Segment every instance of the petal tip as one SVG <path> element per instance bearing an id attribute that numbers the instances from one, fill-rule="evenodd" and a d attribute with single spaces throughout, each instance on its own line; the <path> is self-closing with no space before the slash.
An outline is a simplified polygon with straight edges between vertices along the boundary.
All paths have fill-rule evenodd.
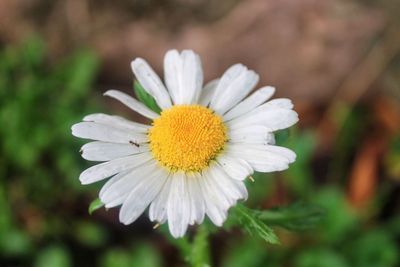
<path id="1" fill-rule="evenodd" d="M 103 93 L 103 96 L 110 96 L 114 95 L 114 94 L 119 92 L 120 91 L 113 89 L 109 89 L 111 90 L 107 90 L 107 91 Z"/>
<path id="2" fill-rule="evenodd" d="M 85 173 L 82 173 L 79 178 L 79 182 L 80 181 L 82 185 L 87 185 L 91 183 L 92 182 L 88 181 L 88 178 L 83 174 Z"/>

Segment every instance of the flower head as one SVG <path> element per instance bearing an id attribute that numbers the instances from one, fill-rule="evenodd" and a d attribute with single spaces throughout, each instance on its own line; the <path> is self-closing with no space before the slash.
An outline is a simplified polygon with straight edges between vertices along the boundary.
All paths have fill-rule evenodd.
<path id="1" fill-rule="evenodd" d="M 227 217 L 227 212 L 238 200 L 247 198 L 247 191 L 243 180 L 254 172 L 269 172 L 285 170 L 295 159 L 295 154 L 289 149 L 274 145 L 274 131 L 290 127 L 299 120 L 290 100 L 282 98 L 268 101 L 275 91 L 273 87 L 263 87 L 250 94 L 257 84 L 259 76 L 241 64 L 232 65 L 219 79 L 211 81 L 203 87 L 203 73 L 199 56 L 192 51 L 186 50 L 180 53 L 175 50 L 167 51 L 164 61 L 164 73 L 165 85 L 148 64 L 141 58 L 135 59 L 131 65 L 136 78 L 146 91 L 153 97 L 162 111 L 158 114 L 125 93 L 114 90 L 107 91 L 105 95 L 116 99 L 138 113 L 152 120 L 151 126 L 127 120 L 121 117 L 102 114 L 92 114 L 84 117 L 83 121 L 72 126 L 72 134 L 78 137 L 95 140 L 81 147 L 82 157 L 88 160 L 103 162 L 88 169 L 81 173 L 80 180 L 82 184 L 89 184 L 111 177 L 102 187 L 99 196 L 107 208 L 121 206 L 119 218 L 122 223 L 129 224 L 133 222 L 149 207 L 149 219 L 161 223 L 168 222 L 171 234 L 176 238 L 184 235 L 189 225 L 202 223 L 206 214 L 216 226 L 221 226 Z"/>

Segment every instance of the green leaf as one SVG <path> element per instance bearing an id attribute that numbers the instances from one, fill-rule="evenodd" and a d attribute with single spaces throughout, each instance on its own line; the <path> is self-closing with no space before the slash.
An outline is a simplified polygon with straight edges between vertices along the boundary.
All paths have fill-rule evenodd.
<path id="1" fill-rule="evenodd" d="M 98 209 L 99 209 L 104 206 L 104 202 L 103 204 L 99 198 L 98 198 L 94 200 L 90 203 L 88 210 L 89 214 L 92 215 L 92 213 Z"/>
<path id="2" fill-rule="evenodd" d="M 258 236 L 268 243 L 275 244 L 279 244 L 279 239 L 271 228 L 265 224 L 262 220 L 257 217 L 259 212 L 248 208 L 242 205 L 237 205 L 234 210 L 234 218 L 237 224 L 243 226 L 245 230 L 247 230 L 249 234 L 253 235 Z"/>
<path id="3" fill-rule="evenodd" d="M 157 104 L 155 100 L 151 95 L 146 92 L 142 86 L 138 81 L 134 81 L 134 91 L 136 95 L 137 99 L 147 106 L 149 108 L 155 112 L 159 114 L 161 111 L 160 107 Z"/>
<path id="4" fill-rule="evenodd" d="M 320 223 L 325 214 L 325 210 L 320 207 L 316 205 L 300 202 L 284 207 L 279 207 L 274 209 L 261 211 L 256 211 L 257 217 L 261 220 L 270 225 L 274 225 L 279 226 L 292 231 L 300 231 L 307 230 L 313 228 Z"/>

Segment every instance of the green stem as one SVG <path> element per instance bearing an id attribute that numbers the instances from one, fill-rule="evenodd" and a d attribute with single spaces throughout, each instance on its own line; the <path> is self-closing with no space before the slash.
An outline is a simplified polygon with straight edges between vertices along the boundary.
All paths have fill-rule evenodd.
<path id="1" fill-rule="evenodd" d="M 209 243 L 209 232 L 207 228 L 204 224 L 203 224 L 198 227 L 198 228 L 195 236 L 193 240 L 191 248 L 189 257 L 189 261 L 192 267 L 208 267 L 210 266 Z"/>

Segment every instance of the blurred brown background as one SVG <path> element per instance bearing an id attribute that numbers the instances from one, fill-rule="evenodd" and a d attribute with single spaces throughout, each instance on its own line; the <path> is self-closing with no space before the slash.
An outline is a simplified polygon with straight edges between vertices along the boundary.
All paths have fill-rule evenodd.
<path id="1" fill-rule="evenodd" d="M 219 75 L 230 65 L 237 62 L 244 63 L 261 74 L 261 83 L 278 86 L 278 94 L 288 96 L 304 102 L 313 101 L 324 104 L 337 94 L 338 88 L 344 89 L 340 93 L 344 95 L 362 95 L 388 66 L 399 49 L 399 38 L 395 9 L 391 9 L 393 19 L 385 8 L 385 2 L 375 1 L 306 0 L 294 1 L 251 0 L 247 1 L 173 0 L 94 1 L 80 0 L 57 1 L 35 0 L 2 0 L 0 4 L 0 41 L 7 43 L 18 42 L 33 32 L 40 33 L 47 41 L 52 60 L 80 46 L 88 46 L 100 54 L 102 62 L 101 81 L 105 84 L 126 84 L 133 78 L 128 63 L 137 56 L 147 59 L 158 72 L 162 71 L 162 58 L 166 50 L 173 48 L 191 48 L 202 56 L 207 81 Z M 355 88 L 341 88 L 355 73 L 370 82 L 356 81 Z M 369 56 L 382 58 L 371 67 Z M 359 74 L 363 64 L 369 66 Z M 371 90 L 384 89 L 380 86 Z"/>

